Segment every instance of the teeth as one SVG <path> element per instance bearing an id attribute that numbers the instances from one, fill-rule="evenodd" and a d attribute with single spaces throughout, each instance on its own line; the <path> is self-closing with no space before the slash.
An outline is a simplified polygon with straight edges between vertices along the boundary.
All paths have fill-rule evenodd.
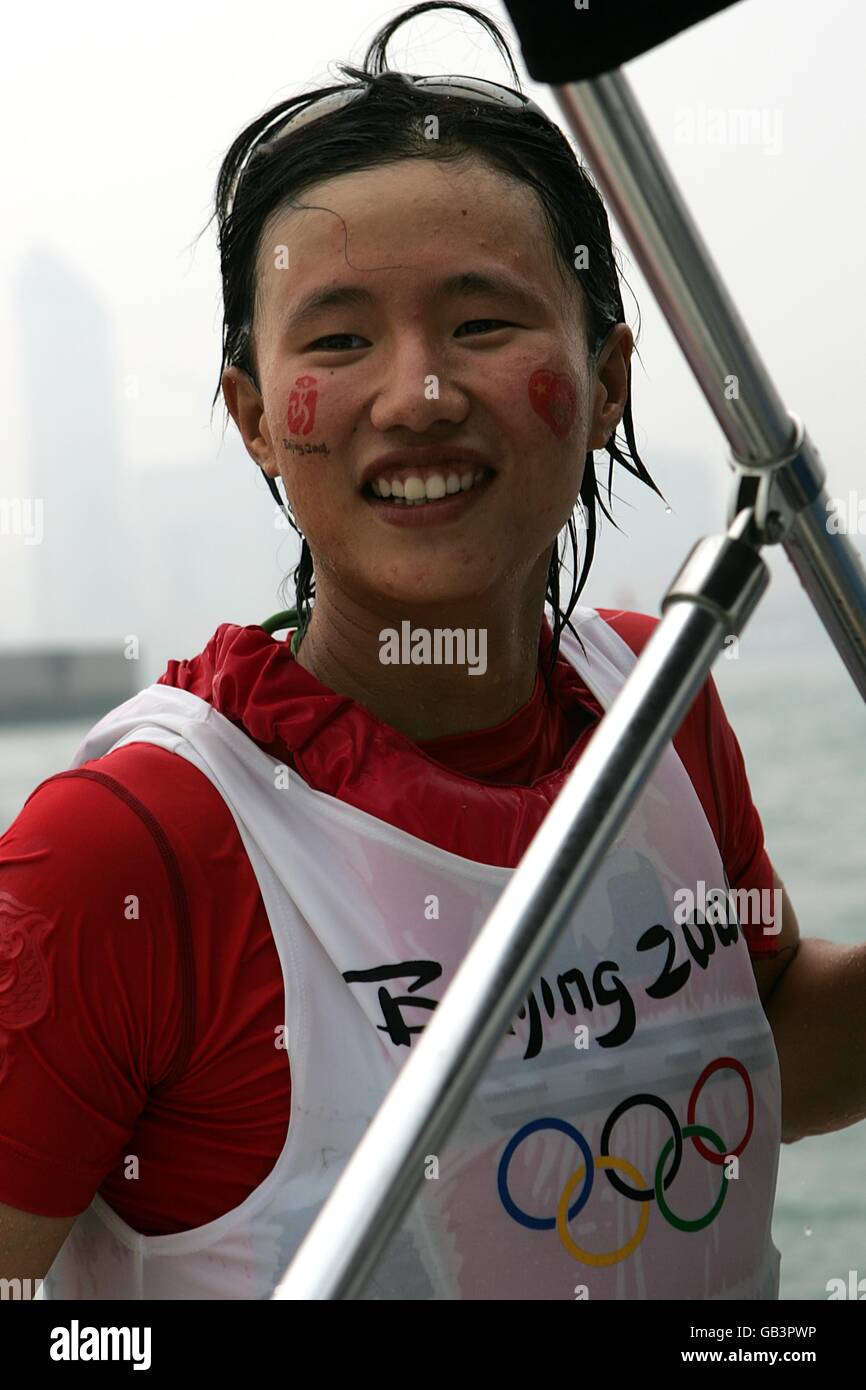
<path id="1" fill-rule="evenodd" d="M 428 501 L 438 500 L 461 491 L 467 491 L 485 478 L 485 469 L 479 468 L 475 470 L 468 470 L 459 476 L 455 471 L 447 475 L 433 474 L 424 479 L 412 475 L 404 481 L 397 479 L 389 480 L 383 476 L 372 481 L 371 486 L 374 495 L 390 500 L 398 505 L 424 506 Z"/>
<path id="2" fill-rule="evenodd" d="M 442 498 L 446 495 L 447 489 L 446 479 L 439 475 L 433 475 L 427 479 L 425 485 L 427 500 L 438 500 Z"/>

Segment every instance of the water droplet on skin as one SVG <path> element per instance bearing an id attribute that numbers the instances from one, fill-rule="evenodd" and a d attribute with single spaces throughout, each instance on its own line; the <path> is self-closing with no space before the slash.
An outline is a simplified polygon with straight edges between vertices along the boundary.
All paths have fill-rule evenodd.
<path id="1" fill-rule="evenodd" d="M 808 1225 L 804 1227 L 804 1232 L 807 1237 L 812 1235 L 812 1227 Z"/>
<path id="2" fill-rule="evenodd" d="M 666 506 L 665 511 L 666 514 L 670 514 L 672 513 L 672 509 L 670 506 Z"/>

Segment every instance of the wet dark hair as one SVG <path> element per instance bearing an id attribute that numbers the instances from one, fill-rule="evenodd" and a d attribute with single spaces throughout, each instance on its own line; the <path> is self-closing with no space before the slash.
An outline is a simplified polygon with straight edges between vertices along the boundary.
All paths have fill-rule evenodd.
<path id="1" fill-rule="evenodd" d="M 452 10 L 472 17 L 486 29 L 510 67 L 512 85 L 520 91 L 520 80 L 506 39 L 494 21 L 471 5 L 430 0 L 411 6 L 382 27 L 370 43 L 361 69 L 342 62 L 336 66 L 351 81 L 304 93 L 275 105 L 240 132 L 225 156 L 217 180 L 215 210 L 218 226 L 224 309 L 220 377 L 229 364 L 242 369 L 259 390 L 253 336 L 259 248 L 267 220 L 321 180 L 417 157 L 451 162 L 474 155 L 496 171 L 529 187 L 536 194 L 550 233 L 555 263 L 569 285 L 578 285 L 583 295 L 588 355 L 593 363 L 612 328 L 624 320 L 623 302 L 607 214 L 598 191 L 565 136 L 553 122 L 531 112 L 443 94 L 396 79 L 386 64 L 386 48 L 394 32 L 411 18 L 433 10 Z M 546 595 L 555 616 L 545 678 L 547 682 L 558 652 L 560 636 L 569 619 L 587 579 L 596 544 L 596 503 L 615 526 L 598 490 L 593 452 L 588 453 L 579 495 L 585 518 L 586 546 L 582 572 L 577 576 L 577 527 L 573 513 L 564 529 L 571 543 L 573 588 L 565 610 L 560 607 L 561 537 L 552 545 Z M 618 445 L 615 433 L 604 447 L 609 457 L 607 488 L 610 503 L 615 461 L 663 497 L 638 456 L 631 411 L 631 367 L 629 363 L 627 399 L 622 421 L 626 447 Z M 288 507 L 287 516 L 302 541 L 301 557 L 293 575 L 301 638 L 309 620 L 316 587 L 311 552 Z M 317 97 L 359 84 L 366 89 L 343 107 L 274 137 L 291 113 L 301 111 Z M 422 123 L 432 114 L 439 118 L 439 139 L 426 139 Z M 277 504 L 284 507 L 274 480 L 264 475 Z M 578 269 L 575 247 L 588 248 Z"/>

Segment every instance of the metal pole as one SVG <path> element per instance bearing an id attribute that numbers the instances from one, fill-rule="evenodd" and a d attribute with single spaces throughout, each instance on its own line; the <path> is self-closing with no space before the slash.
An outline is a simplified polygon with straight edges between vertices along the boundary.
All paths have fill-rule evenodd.
<path id="1" fill-rule="evenodd" d="M 668 609 L 540 828 L 360 1142 L 273 1297 L 277 1299 L 343 1299 L 357 1295 L 423 1179 L 423 1157 L 447 1137 L 531 983 L 700 688 L 726 634 L 739 631 L 769 581 L 760 554 L 741 538 L 750 525 L 751 513 L 743 511 L 724 537 L 708 538 L 696 547 L 670 592 Z M 688 588 L 693 579 L 705 592 L 695 600 Z"/>
<path id="2" fill-rule="evenodd" d="M 866 573 L 856 550 L 845 534 L 829 534 L 827 524 L 829 496 L 822 486 L 826 475 L 815 447 L 805 433 L 795 438 L 794 424 L 726 288 L 623 73 L 618 70 L 591 81 L 554 86 L 552 90 L 630 244 L 636 258 L 731 447 L 734 464 L 745 473 L 769 473 L 780 461 L 797 457 L 797 467 L 777 474 L 774 502 L 791 523 L 781 542 L 864 700 L 866 696 Z M 736 379 L 737 394 L 725 386 Z"/>

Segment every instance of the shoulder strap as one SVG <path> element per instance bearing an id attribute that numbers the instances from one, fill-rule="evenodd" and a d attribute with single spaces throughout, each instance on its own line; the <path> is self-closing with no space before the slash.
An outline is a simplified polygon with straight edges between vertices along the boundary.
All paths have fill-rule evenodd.
<path id="1" fill-rule="evenodd" d="M 165 867 L 174 904 L 177 927 L 181 978 L 181 1032 L 177 1050 L 167 1073 L 152 1089 L 162 1091 L 180 1079 L 187 1068 L 194 1043 L 196 1015 L 196 989 L 192 945 L 192 931 L 187 896 L 182 874 L 174 851 L 162 827 L 150 811 L 121 782 L 105 773 L 92 769 L 73 768 L 57 774 L 57 778 L 80 777 L 99 783 L 115 794 L 139 817 L 155 843 Z"/>

